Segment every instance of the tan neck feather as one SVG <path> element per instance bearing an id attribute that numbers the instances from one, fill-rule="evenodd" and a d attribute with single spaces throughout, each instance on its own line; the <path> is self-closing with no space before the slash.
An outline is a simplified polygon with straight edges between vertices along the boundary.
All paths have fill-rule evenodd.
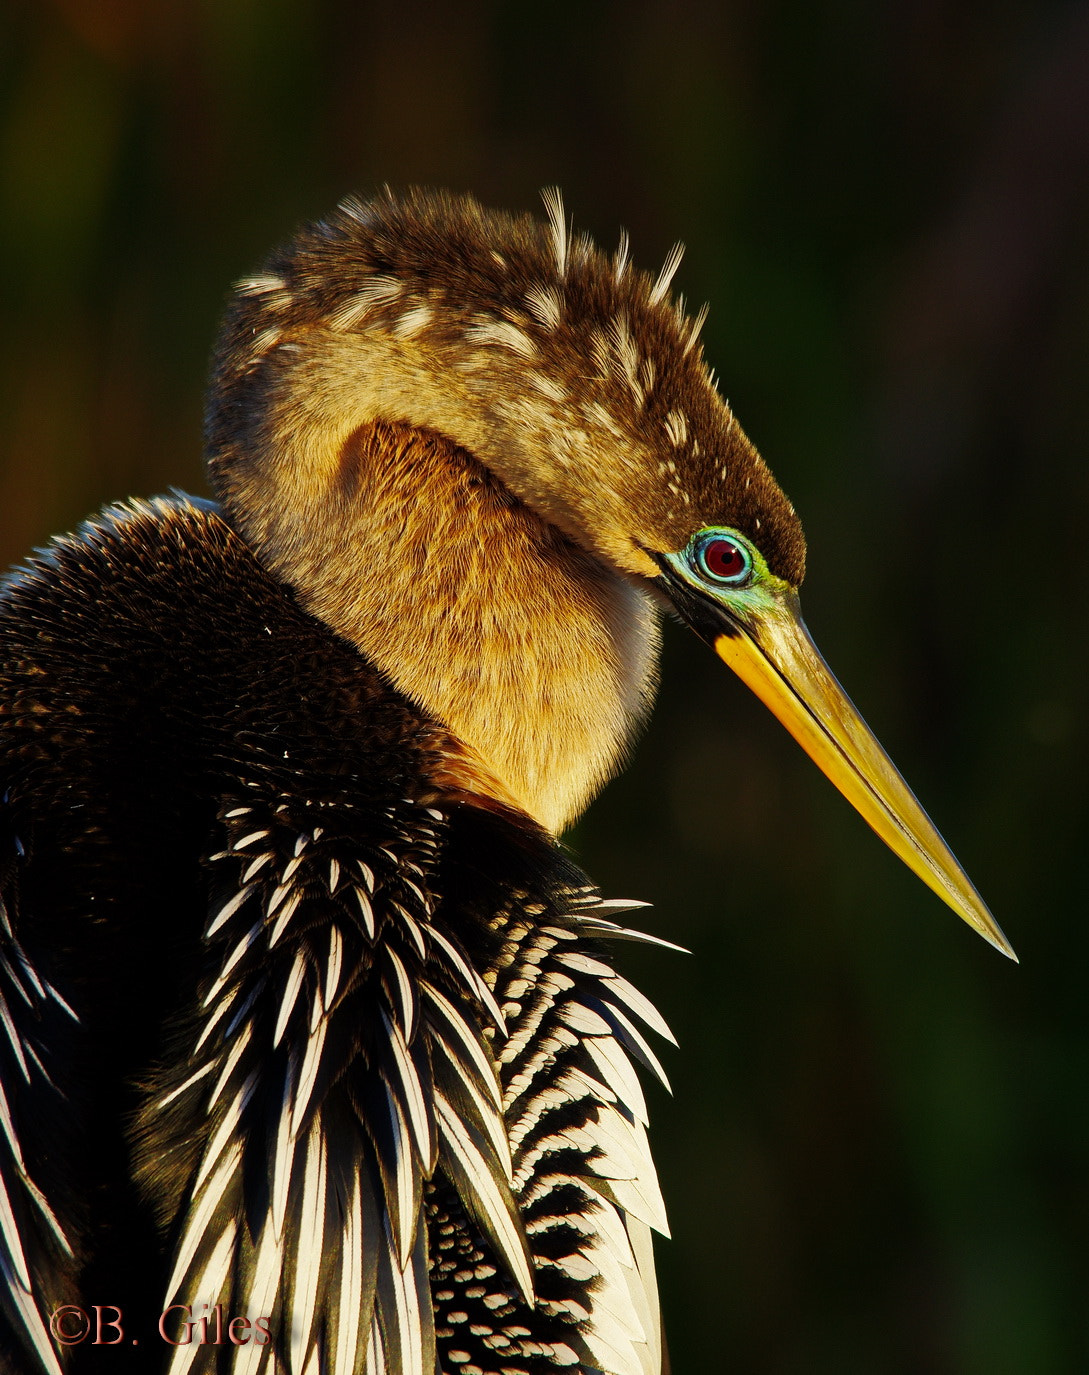
<path id="1" fill-rule="evenodd" d="M 656 616 L 642 593 L 517 500 L 469 454 L 438 434 L 409 426 L 369 422 L 350 432 L 300 484 L 261 543 L 266 558 L 295 589 L 308 609 L 356 645 L 407 695 L 431 712 L 472 748 L 517 803 L 552 831 L 560 830 L 577 816 L 616 768 L 632 731 L 649 706 L 653 691 L 658 636 Z"/>

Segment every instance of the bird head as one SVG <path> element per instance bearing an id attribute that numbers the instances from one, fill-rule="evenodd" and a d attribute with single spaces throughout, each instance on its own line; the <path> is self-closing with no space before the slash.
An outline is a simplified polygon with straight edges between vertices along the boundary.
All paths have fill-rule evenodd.
<path id="1" fill-rule="evenodd" d="M 625 241 L 611 257 L 571 231 L 557 193 L 546 193 L 547 222 L 485 211 L 473 199 L 422 192 L 344 203 L 332 218 L 307 229 L 240 286 L 220 341 L 208 420 L 209 466 L 217 493 L 257 549 L 295 584 L 319 585 L 333 559 L 312 538 L 315 527 L 334 530 L 343 501 L 343 464 L 348 438 L 362 426 L 384 421 L 448 439 L 546 526 L 630 588 L 674 609 L 760 697 L 890 848 L 960 916 L 1005 954 L 1014 954 L 960 866 L 816 649 L 801 617 L 798 589 L 805 572 L 805 542 L 797 515 L 719 393 L 698 339 L 705 312 L 689 315 L 670 290 L 681 252 L 674 249 L 656 278 L 631 266 Z"/>

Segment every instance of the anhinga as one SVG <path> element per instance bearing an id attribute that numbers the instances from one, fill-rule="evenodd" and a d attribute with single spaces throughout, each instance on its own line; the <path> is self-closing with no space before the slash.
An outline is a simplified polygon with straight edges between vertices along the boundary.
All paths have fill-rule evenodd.
<path id="1" fill-rule="evenodd" d="M 653 696 L 659 611 L 673 607 L 761 697 L 894 851 L 988 941 L 1012 953 L 966 877 L 820 658 L 798 614 L 805 545 L 796 515 L 718 393 L 701 353 L 699 325 L 669 293 L 677 252 L 655 280 L 570 233 L 558 196 L 547 196 L 549 224 L 482 210 L 473 200 L 420 192 L 345 203 L 238 284 L 216 355 L 206 422 L 214 503 L 181 496 L 113 507 L 33 558 L 7 580 L 0 603 L 0 1339 L 9 1370 L 122 1369 L 349 1375 L 536 1375 L 556 1369 L 649 1375 L 662 1368 L 650 1229 L 665 1229 L 633 1059 L 661 1074 L 643 1029 L 669 1034 L 652 1005 L 614 970 L 607 951 L 627 904 L 604 902 L 555 841 L 611 774 Z"/>

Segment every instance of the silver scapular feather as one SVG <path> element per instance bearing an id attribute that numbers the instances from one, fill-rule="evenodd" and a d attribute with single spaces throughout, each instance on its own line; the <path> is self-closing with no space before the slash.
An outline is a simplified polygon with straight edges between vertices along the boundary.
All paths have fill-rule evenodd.
<path id="1" fill-rule="evenodd" d="M 204 1303 L 265 1320 L 269 1337 L 212 1356 L 194 1342 L 174 1349 L 169 1375 L 213 1368 L 239 1375 L 356 1375 L 359 1371 L 419 1375 L 461 1367 L 536 1371 L 575 1366 L 609 1375 L 655 1375 L 660 1369 L 657 1302 L 648 1228 L 667 1229 L 645 1133 L 646 1109 L 632 1057 L 665 1082 L 660 1066 L 637 1022 L 668 1036 L 660 1016 L 589 944 L 607 935 L 638 937 L 610 921 L 617 910 L 582 888 L 545 915 L 517 897 L 494 924 L 500 953 L 483 974 L 433 908 L 426 879 L 441 815 L 409 804 L 391 812 L 381 846 L 357 840 L 349 816 L 301 803 L 262 798 L 256 792 L 222 811 L 227 844 L 211 861 L 215 895 L 205 931 L 208 972 L 187 1060 L 170 1071 L 144 1117 L 145 1176 L 158 1194 L 175 1189 L 174 1265 L 163 1305 Z M 157 1161 L 177 1162 L 169 1182 Z"/>

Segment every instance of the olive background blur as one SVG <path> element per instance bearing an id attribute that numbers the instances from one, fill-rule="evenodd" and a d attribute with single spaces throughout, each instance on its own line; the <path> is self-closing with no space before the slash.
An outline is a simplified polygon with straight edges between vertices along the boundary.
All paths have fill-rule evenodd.
<path id="1" fill-rule="evenodd" d="M 677 284 L 694 304 L 711 301 L 706 350 L 740 419 L 797 505 L 811 541 L 805 608 L 817 641 L 992 905 L 1024 963 L 1009 964 L 952 917 L 874 838 L 773 720 L 688 632 L 668 627 L 659 707 L 626 775 L 612 785 L 569 839 L 607 895 L 652 899 L 647 925 L 692 949 L 693 957 L 622 948 L 622 964 L 659 1001 L 682 1043 L 667 1059 L 676 1097 L 652 1096 L 652 1129 L 675 1240 L 660 1248 L 661 1279 L 675 1374 L 1046 1375 L 1089 1370 L 1089 955 L 1085 700 L 1089 419 L 1089 6 L 1039 0 L 862 0 L 705 3 L 291 0 L 7 0 L 0 13 L 0 556 L 5 565 L 107 501 L 179 485 L 201 493 L 201 391 L 226 289 L 303 219 L 320 216 L 348 191 L 418 182 L 471 190 L 489 204 L 537 211 L 540 186 L 561 184 L 576 225 L 610 246 L 626 225 L 639 263 L 655 271 L 676 236 L 689 244 Z"/>

